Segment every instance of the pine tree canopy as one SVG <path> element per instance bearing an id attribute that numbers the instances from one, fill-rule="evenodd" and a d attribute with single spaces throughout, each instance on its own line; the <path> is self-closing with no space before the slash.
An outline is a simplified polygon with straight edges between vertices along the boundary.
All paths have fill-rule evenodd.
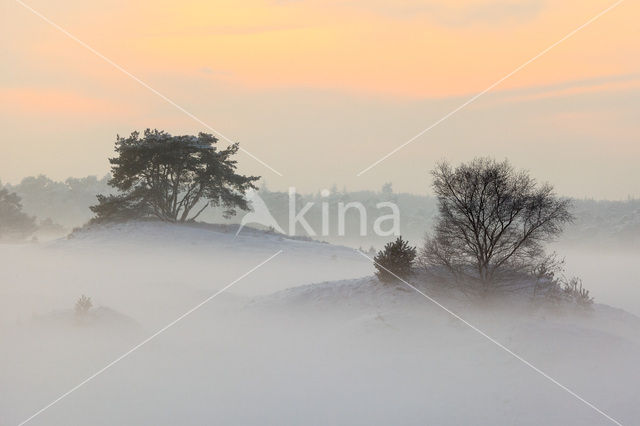
<path id="1" fill-rule="evenodd" d="M 0 187 L 0 239 L 11 238 L 21 239 L 29 235 L 35 231 L 37 227 L 34 218 L 29 216 L 22 211 L 22 206 L 20 197 L 15 193 L 10 192 L 5 188 Z"/>
<path id="2" fill-rule="evenodd" d="M 151 217 L 173 222 L 195 220 L 208 206 L 225 208 L 225 217 L 235 215 L 236 209 L 249 210 L 244 194 L 249 189 L 257 189 L 253 183 L 260 178 L 256 176 L 244 176 L 236 173 L 236 162 L 233 158 L 239 148 L 237 142 L 221 150 L 215 145 L 219 140 L 210 134 L 200 133 L 196 136 L 173 136 L 163 131 L 147 129 L 141 138 L 139 132 L 134 132 L 127 138 L 117 137 L 115 145 L 116 157 L 110 158 L 112 177 L 108 183 L 119 191 L 118 195 L 98 196 L 99 203 L 90 209 L 97 215 L 94 221 L 117 220 Z"/>
<path id="3" fill-rule="evenodd" d="M 374 258 L 374 265 L 376 268 L 376 275 L 381 281 L 388 282 L 393 282 L 400 278 L 407 278 L 413 271 L 413 264 L 417 254 L 416 248 L 409 245 L 407 241 L 402 239 L 402 237 L 398 237 L 395 241 L 387 243 L 383 249 Z"/>

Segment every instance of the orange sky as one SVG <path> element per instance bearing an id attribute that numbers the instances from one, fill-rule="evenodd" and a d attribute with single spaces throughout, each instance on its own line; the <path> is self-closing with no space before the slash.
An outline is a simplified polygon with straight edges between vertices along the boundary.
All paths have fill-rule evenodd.
<path id="1" fill-rule="evenodd" d="M 368 181 L 351 179 L 357 172 L 437 119 L 468 97 L 479 92 L 613 3 L 609 1 L 554 2 L 542 0 L 384 1 L 380 0 L 324 1 L 143 1 L 49 2 L 34 0 L 26 3 L 229 136 L 240 139 L 244 146 L 308 189 L 324 186 L 322 179 L 304 176 L 305 165 L 288 166 L 305 142 L 281 113 L 288 104 L 299 104 L 335 128 L 333 147 L 350 146 L 339 166 L 326 165 L 339 184 L 343 178 L 348 186 L 375 186 L 385 181 L 405 178 L 401 155 Z M 3 68 L 1 72 L 0 101 L 5 131 L 22 143 L 4 147 L 7 154 L 0 159 L 0 179 L 12 181 L 39 171 L 57 177 L 105 172 L 114 137 L 142 127 L 161 127 L 177 132 L 193 133 L 204 129 L 15 2 L 8 0 L 2 5 Z M 639 160 L 638 127 L 628 115 L 639 107 L 637 94 L 640 87 L 640 2 L 628 0 L 497 87 L 494 94 L 473 107 L 499 108 L 504 102 L 523 108 L 522 134 L 531 134 L 526 126 L 559 126 L 572 150 L 587 128 L 604 135 L 621 135 L 619 144 L 621 167 L 631 167 L 630 159 Z M 363 123 L 352 127 L 341 119 L 348 98 L 373 118 L 395 107 L 408 112 L 413 105 L 423 109 L 422 119 L 395 116 L 378 137 Z M 581 98 L 591 111 L 539 109 L 537 116 L 535 103 L 550 99 Z M 464 159 L 463 152 L 432 140 L 438 158 Z M 502 149 L 501 143 L 487 147 L 487 155 L 529 158 L 524 151 Z M 640 194 L 628 185 L 622 190 L 600 190 L 601 196 L 622 197 L 626 193 Z M 272 139 L 266 142 L 246 128 L 259 124 Z M 594 95 L 622 97 L 599 108 Z M 246 159 L 248 169 L 271 178 L 270 172 Z M 61 159 L 29 155 L 38 150 L 61 153 Z M 575 128 L 575 116 L 591 117 L 582 130 Z M 473 139 L 479 130 L 470 127 L 457 137 Z M 594 123 L 615 123 L 616 129 L 592 129 Z M 432 150 L 408 147 L 408 154 L 429 154 Z M 528 169 L 546 171 L 545 165 L 524 162 Z M 310 163 L 335 156 L 318 152 Z M 419 187 L 398 182 L 396 186 L 417 192 Z M 81 153 L 83 161 L 68 159 L 71 153 Z M 247 108 L 247 103 L 262 103 L 264 107 Z M 275 185 L 289 185 L 274 176 Z M 578 189 L 567 184 L 567 193 Z M 260 118 L 272 113 L 271 121 Z M 602 147 L 613 142 L 602 139 Z"/>
<path id="2" fill-rule="evenodd" d="M 30 2 L 34 7 L 107 56 L 139 73 L 168 73 L 185 75 L 209 71 L 213 77 L 245 88 L 300 87 L 328 88 L 373 94 L 415 97 L 439 97 L 472 93 L 498 79 L 610 5 L 612 1 L 546 2 L 541 0 L 507 1 L 483 0 L 445 1 L 263 1 L 249 0 L 241 2 L 182 1 L 178 2 L 137 2 L 133 5 L 91 3 L 91 9 L 73 2 L 53 8 L 42 2 Z M 505 82 L 501 88 L 541 85 L 596 76 L 623 74 L 639 70 L 640 62 L 639 26 L 640 2 L 628 0 L 617 9 L 548 54 L 544 60 L 530 66 L 526 72 Z M 56 65 L 82 72 L 87 58 L 73 43 L 15 4 L 7 12 L 19 19 L 8 22 L 12 38 L 10 47 L 40 59 L 48 58 Z M 109 68 L 99 64 L 100 70 L 83 70 L 110 79 L 115 77 Z M 65 64 L 55 64 L 62 54 Z"/>

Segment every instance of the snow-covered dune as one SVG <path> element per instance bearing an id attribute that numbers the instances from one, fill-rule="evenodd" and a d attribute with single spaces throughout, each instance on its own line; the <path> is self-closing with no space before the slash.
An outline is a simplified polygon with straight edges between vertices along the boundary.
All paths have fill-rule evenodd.
<path id="1" fill-rule="evenodd" d="M 351 361 L 350 386 L 362 393 L 355 399 L 376 400 L 380 391 L 385 395 L 379 402 L 391 410 L 392 414 L 378 406 L 375 424 L 389 424 L 402 419 L 409 424 L 614 424 L 606 418 L 559 386 L 561 384 L 624 424 L 636 424 L 640 418 L 640 395 L 637 391 L 640 375 L 637 362 L 640 357 L 640 317 L 600 303 L 587 310 L 573 306 L 534 306 L 526 299 L 515 297 L 478 306 L 476 302 L 444 294 L 429 294 L 429 288 L 421 288 L 440 305 L 402 284 L 385 284 L 372 277 L 314 284 L 289 289 L 256 299 L 248 306 L 263 314 L 308 323 L 323 347 L 338 348 L 339 355 L 328 355 L 330 365 L 342 356 Z M 443 308 L 448 309 L 488 336 L 483 335 Z M 524 360 L 550 376 L 556 383 L 527 365 Z M 503 349 L 496 342 L 517 354 L 523 361 Z M 386 389 L 380 389 L 380 382 L 385 383 Z"/>
<path id="2" fill-rule="evenodd" d="M 348 248 L 245 229 L 236 238 L 235 228 L 143 222 L 80 230 L 68 238 L 40 245 L 0 246 L 0 255 L 5 262 L 0 274 L 0 425 L 16 425 L 238 278 L 244 278 L 34 418 L 29 424 L 154 425 L 327 425 L 521 424 L 598 425 L 612 422 L 405 285 L 385 285 L 373 278 L 371 262 Z M 434 294 L 434 298 L 623 424 L 636 424 L 640 414 L 637 386 L 640 381 L 640 320 L 631 314 L 599 304 L 590 312 L 533 308 L 525 303 L 475 307 L 468 301 Z M 93 306 L 88 317 L 78 318 L 72 308 L 82 293 L 92 298 Z M 247 275 L 250 270 L 281 251 L 276 257 Z"/>

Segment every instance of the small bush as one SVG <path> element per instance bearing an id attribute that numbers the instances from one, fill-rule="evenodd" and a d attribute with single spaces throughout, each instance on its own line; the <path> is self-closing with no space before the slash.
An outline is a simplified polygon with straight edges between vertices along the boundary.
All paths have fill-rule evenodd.
<path id="1" fill-rule="evenodd" d="M 395 277 L 406 278 L 413 272 L 413 266 L 416 255 L 416 248 L 409 246 L 408 242 L 402 239 L 402 237 L 398 237 L 396 240 L 385 245 L 384 249 L 378 252 L 374 258 L 376 271 L 376 275 L 380 281 L 387 282 L 393 282 L 398 279 Z"/>
<path id="2" fill-rule="evenodd" d="M 82 317 L 86 316 L 88 312 L 93 306 L 92 301 L 91 303 L 91 298 L 84 295 L 83 295 L 76 301 L 75 308 L 75 313 L 78 317 Z"/>
<path id="3" fill-rule="evenodd" d="M 535 284 L 533 294 L 533 298 L 541 297 L 545 300 L 556 304 L 561 303 L 572 303 L 582 307 L 588 307 L 592 305 L 595 300 L 590 295 L 589 291 L 583 287 L 581 279 L 577 277 L 567 278 L 564 274 L 564 260 L 553 255 L 548 256 L 531 271 L 531 275 L 535 280 Z"/>
<path id="4" fill-rule="evenodd" d="M 593 297 L 591 297 L 588 290 L 583 287 L 582 282 L 579 278 L 573 277 L 563 284 L 562 291 L 566 298 L 572 301 L 578 305 L 584 307 L 590 307 L 593 303 Z"/>

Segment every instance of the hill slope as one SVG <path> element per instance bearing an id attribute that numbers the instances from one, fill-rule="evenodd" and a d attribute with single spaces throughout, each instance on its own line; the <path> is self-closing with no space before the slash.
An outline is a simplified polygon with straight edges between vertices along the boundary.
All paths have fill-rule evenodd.
<path id="1" fill-rule="evenodd" d="M 371 277 L 373 268 L 367 260 L 348 248 L 245 230 L 236 238 L 234 228 L 172 225 L 146 222 L 85 229 L 68 238 L 41 245 L 0 246 L 0 254 L 8 266 L 0 270 L 0 409 L 2 424 L 17 424 L 213 294 L 236 280 L 233 286 L 43 413 L 32 424 L 249 425 L 401 424 L 405 425 L 512 424 L 607 424 L 606 419 L 416 293 L 401 286 L 382 285 Z M 598 305 L 592 314 L 531 309 L 524 305 L 475 309 L 465 301 L 444 298 L 440 301 L 624 424 L 633 422 L 640 413 L 636 389 L 640 374 L 636 366 L 640 351 L 638 318 L 612 308 Z M 89 320 L 77 320 L 72 307 L 81 293 L 90 296 L 96 308 Z M 281 253 L 247 276 L 248 272 L 282 249 Z"/>

